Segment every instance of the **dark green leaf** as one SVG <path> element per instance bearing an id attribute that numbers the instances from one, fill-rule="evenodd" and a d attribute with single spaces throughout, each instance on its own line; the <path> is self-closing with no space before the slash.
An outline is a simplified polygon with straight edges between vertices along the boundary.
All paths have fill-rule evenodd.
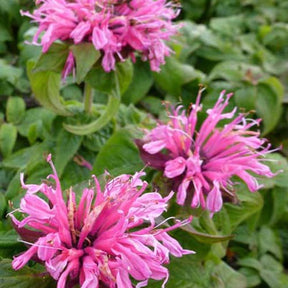
<path id="1" fill-rule="evenodd" d="M 260 211 L 263 206 L 263 199 L 259 192 L 251 192 L 243 185 L 241 185 L 237 190 L 237 195 L 241 203 L 237 205 L 228 203 L 224 205 L 224 210 L 225 208 L 229 216 L 232 229 L 233 229 L 246 219 L 257 212 Z"/>
<path id="2" fill-rule="evenodd" d="M 70 50 L 72 51 L 76 61 L 76 80 L 78 84 L 82 82 L 85 78 L 87 74 L 95 63 L 97 62 L 101 55 L 99 51 L 95 49 L 95 47 L 90 43 L 83 43 L 79 44 L 70 46 Z"/>
<path id="3" fill-rule="evenodd" d="M 125 128 L 127 129 L 122 129 L 114 133 L 111 137 L 102 148 L 99 153 L 94 164 L 93 168 L 92 173 L 98 176 L 104 173 L 106 170 L 114 176 L 125 173 L 129 174 L 129 173 L 133 174 L 138 171 L 144 167 L 144 165 L 140 158 L 138 150 L 134 142 L 135 132 L 133 129 Z"/>
<path id="4" fill-rule="evenodd" d="M 127 90 L 123 95 L 123 102 L 127 105 L 131 103 L 135 104 L 145 96 L 151 87 L 153 83 L 153 79 L 152 74 L 150 68 L 147 63 L 143 63 L 139 61 L 137 61 L 134 65 L 134 71 L 132 80 Z"/>
<path id="5" fill-rule="evenodd" d="M 0 190 L 0 219 L 2 219 L 5 214 L 7 206 L 7 201 L 5 196 Z"/>
<path id="6" fill-rule="evenodd" d="M 56 287 L 55 282 L 47 273 L 43 273 L 43 271 L 33 269 L 28 267 L 24 267 L 18 271 L 13 270 L 11 264 L 11 260 L 7 259 L 2 259 L 0 262 L 0 288 L 9 288 L 13 287 L 22 288 L 49 288 Z"/>
<path id="7" fill-rule="evenodd" d="M 0 231 L 0 249 L 5 249 L 17 246 L 21 246 L 24 245 L 20 242 L 19 241 L 19 235 L 17 234 L 15 230 L 11 230 L 7 231 Z"/>
<path id="8" fill-rule="evenodd" d="M 61 73 L 63 69 L 65 63 L 69 52 L 68 47 L 68 45 L 63 43 L 53 43 L 50 47 L 48 51 L 46 53 L 42 53 L 39 59 L 36 63 L 34 67 L 32 72 L 34 73 L 42 71 L 51 71 Z"/>
<path id="9" fill-rule="evenodd" d="M 133 66 L 130 60 L 125 60 L 127 61 L 117 63 L 116 68 L 116 76 L 118 80 L 118 83 L 121 95 L 126 91 L 130 84 L 133 76 Z"/>
<path id="10" fill-rule="evenodd" d="M 81 144 L 82 140 L 82 137 L 77 135 L 71 134 L 64 130 L 61 130 L 57 138 L 55 152 L 55 165 L 59 176 L 60 178 L 67 164 L 73 157 L 79 148 Z"/>
<path id="11" fill-rule="evenodd" d="M 181 93 L 181 85 L 188 83 L 193 80 L 197 79 L 203 82 L 204 78 L 204 74 L 200 71 L 196 70 L 190 65 L 180 63 L 176 58 L 171 57 L 167 59 L 165 65 L 161 67 L 161 72 L 157 73 L 153 73 L 155 81 L 159 87 L 170 94 L 174 96 L 179 97 Z"/>

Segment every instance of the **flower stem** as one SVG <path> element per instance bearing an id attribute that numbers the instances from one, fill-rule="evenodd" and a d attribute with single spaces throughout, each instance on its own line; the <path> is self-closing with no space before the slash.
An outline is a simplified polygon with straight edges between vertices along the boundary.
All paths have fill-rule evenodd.
<path id="1" fill-rule="evenodd" d="M 84 94 L 84 110 L 86 113 L 91 114 L 92 107 L 93 101 L 93 90 L 91 86 L 91 85 L 86 82 L 85 81 Z"/>

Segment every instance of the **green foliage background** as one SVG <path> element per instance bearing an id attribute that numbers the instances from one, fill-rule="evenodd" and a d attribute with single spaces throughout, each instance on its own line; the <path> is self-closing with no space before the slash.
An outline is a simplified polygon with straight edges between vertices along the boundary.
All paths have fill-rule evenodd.
<path id="1" fill-rule="evenodd" d="M 18 206 L 23 193 L 20 186 L 19 173 L 25 172 L 27 183 L 39 183 L 51 172 L 43 157 L 51 152 L 64 189 L 74 186 L 80 190 L 92 173 L 100 176 L 106 169 L 114 176 L 124 173 L 132 173 L 144 167 L 133 139 L 141 136 L 141 128 L 153 127 L 157 118 L 165 119 L 165 110 L 162 105 L 162 101 L 181 102 L 187 106 L 195 100 L 200 84 L 206 87 L 203 99 L 204 110 L 213 106 L 219 94 L 224 89 L 235 94 L 229 107 L 238 106 L 240 111 L 250 112 L 250 117 L 263 119 L 261 126 L 262 136 L 268 138 L 274 149 L 282 145 L 282 150 L 269 156 L 274 161 L 268 162 L 273 171 L 283 170 L 282 174 L 268 180 L 263 180 L 264 190 L 251 194 L 243 184 L 238 186 L 239 205 L 225 203 L 223 210 L 210 219 L 206 213 L 200 213 L 193 221 L 193 228 L 178 231 L 173 234 L 185 248 L 195 250 L 197 254 L 171 260 L 169 267 L 171 274 L 167 287 L 199 288 L 222 287 L 288 287 L 288 178 L 288 0 L 182 0 L 183 9 L 178 22 L 184 23 L 175 39 L 170 43 L 176 54 L 167 59 L 160 73 L 152 73 L 146 63 L 138 62 L 133 66 L 129 61 L 118 66 L 117 73 L 100 78 L 96 67 L 87 73 L 100 56 L 91 52 L 89 61 L 78 68 L 83 76 L 76 79 L 79 84 L 87 76 L 88 81 L 95 90 L 95 103 L 90 115 L 85 114 L 81 103 L 83 87 L 69 79 L 59 87 L 59 73 L 64 63 L 61 59 L 67 54 L 67 46 L 58 42 L 43 58 L 38 47 L 25 44 L 36 32 L 27 19 L 20 16 L 19 9 L 33 9 L 33 1 L 23 0 L 0 0 L 0 229 L 0 287 L 52 287 L 55 283 L 46 275 L 42 274 L 41 266 L 32 264 L 16 273 L 10 267 L 12 256 L 26 249 L 19 241 L 6 214 Z M 117 114 L 109 121 L 98 123 L 96 133 L 89 133 L 91 127 L 86 124 L 97 120 L 106 106 L 108 93 L 113 94 L 111 109 L 119 109 Z M 168 214 L 184 217 L 191 213 L 172 204 Z M 165 186 L 160 176 L 147 169 L 147 177 L 161 187 Z M 92 172 L 79 164 L 79 156 L 93 164 Z M 78 50 L 79 59 L 90 50 L 88 46 L 68 48 Z M 119 81 L 118 91 L 111 91 L 111 81 Z M 49 89 L 43 90 L 42 84 L 49 80 Z M 160 287 L 162 284 L 150 282 L 149 287 Z M 28 79 L 32 80 L 33 94 Z M 52 72 L 46 72 L 47 64 Z"/>

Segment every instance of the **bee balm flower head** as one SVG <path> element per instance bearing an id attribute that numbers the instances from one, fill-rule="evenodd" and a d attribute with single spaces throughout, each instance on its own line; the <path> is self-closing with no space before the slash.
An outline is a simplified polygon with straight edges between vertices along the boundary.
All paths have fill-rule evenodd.
<path id="1" fill-rule="evenodd" d="M 71 287 L 78 284 L 83 288 L 90 287 L 132 288 L 131 277 L 138 283 L 135 287 L 145 287 L 150 278 L 157 280 L 165 279 L 163 287 L 169 276 L 168 269 L 162 265 L 169 262 L 169 254 L 179 257 L 192 251 L 184 250 L 177 241 L 168 235 L 167 231 L 188 223 L 190 219 L 183 222 L 177 222 L 174 226 L 164 229 L 155 226 L 155 218 L 161 215 L 167 206 L 167 201 L 171 198 L 172 194 L 163 199 L 158 193 L 148 193 L 142 194 L 148 184 L 140 179 L 143 173 L 137 173 L 133 176 L 129 175 L 122 175 L 107 183 L 102 191 L 95 176 L 95 188 L 85 188 L 78 204 L 75 193 L 70 189 L 65 201 L 63 197 L 59 180 L 50 156 L 47 158 L 53 169 L 53 174 L 48 177 L 55 181 L 55 187 L 44 183 L 40 185 L 24 184 L 22 175 L 21 179 L 22 187 L 28 191 L 20 203 L 20 212 L 27 215 L 23 220 L 19 221 L 12 212 L 10 215 L 20 235 L 29 236 L 29 242 L 23 241 L 31 246 L 26 252 L 14 258 L 12 265 L 15 270 L 22 268 L 31 258 L 36 256 L 45 263 L 46 269 L 57 282 L 57 288 Z M 34 243 L 30 243 L 34 237 Z M 42 194 L 40 198 L 38 194 Z"/>
<path id="2" fill-rule="evenodd" d="M 52 43 L 58 40 L 67 41 L 71 43 L 78 44 L 82 42 L 89 42 L 93 44 L 96 50 L 100 50 L 103 54 L 102 65 L 106 72 L 113 70 L 117 59 L 123 60 L 129 56 L 134 59 L 134 53 L 138 52 L 144 61 L 148 60 L 152 70 L 158 71 L 161 64 L 165 63 L 164 57 L 169 55 L 171 51 L 165 43 L 177 30 L 177 26 L 172 23 L 172 20 L 176 18 L 179 12 L 179 5 L 165 0 L 39 0 L 35 3 L 39 5 L 32 14 L 28 12 L 22 12 L 22 14 L 32 18 L 34 22 L 38 23 L 39 27 L 33 41 L 37 46 L 39 41 L 44 53 L 48 50 Z M 70 54 L 69 62 L 62 74 L 66 75 L 72 71 L 71 65 L 72 61 Z M 44 32 L 43 37 L 39 40 L 41 32 Z"/>
<path id="3" fill-rule="evenodd" d="M 193 107 L 187 116 L 181 106 L 169 113 L 170 121 L 166 124 L 160 125 L 148 132 L 143 141 L 137 141 L 143 160 L 151 166 L 164 172 L 164 176 L 174 181 L 177 192 L 177 203 L 181 205 L 189 198 L 193 208 L 200 206 L 210 211 L 212 215 L 221 209 L 223 201 L 223 194 L 232 196 L 232 188 L 234 184 L 231 178 L 236 175 L 244 181 L 252 192 L 261 188 L 257 181 L 255 175 L 270 177 L 274 176 L 269 167 L 263 164 L 263 156 L 269 152 L 269 146 L 263 147 L 267 140 L 259 138 L 259 132 L 251 131 L 251 127 L 259 124 L 260 120 L 247 120 L 243 114 L 237 116 L 222 128 L 216 127 L 222 119 L 232 119 L 235 115 L 236 109 L 229 113 L 222 113 L 228 104 L 231 94 L 225 95 L 225 91 L 222 92 L 215 106 L 207 111 L 207 117 L 197 132 L 196 130 L 197 114 L 201 109 L 200 101 L 201 90 Z"/>

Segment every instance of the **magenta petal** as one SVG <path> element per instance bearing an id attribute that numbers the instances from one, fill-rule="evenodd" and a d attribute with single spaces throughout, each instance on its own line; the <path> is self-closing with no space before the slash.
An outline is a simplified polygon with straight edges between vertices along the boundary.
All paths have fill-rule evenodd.
<path id="1" fill-rule="evenodd" d="M 214 186 L 213 189 L 210 191 L 207 197 L 206 202 L 208 210 L 214 213 L 220 211 L 223 204 L 222 196 L 221 192 L 219 188 L 219 183 L 216 181 L 213 182 Z"/>
<path id="2" fill-rule="evenodd" d="M 184 171 L 186 167 L 186 160 L 182 157 L 178 157 L 174 159 L 166 162 L 165 166 L 164 175 L 169 178 L 174 178 L 182 174 Z"/>

